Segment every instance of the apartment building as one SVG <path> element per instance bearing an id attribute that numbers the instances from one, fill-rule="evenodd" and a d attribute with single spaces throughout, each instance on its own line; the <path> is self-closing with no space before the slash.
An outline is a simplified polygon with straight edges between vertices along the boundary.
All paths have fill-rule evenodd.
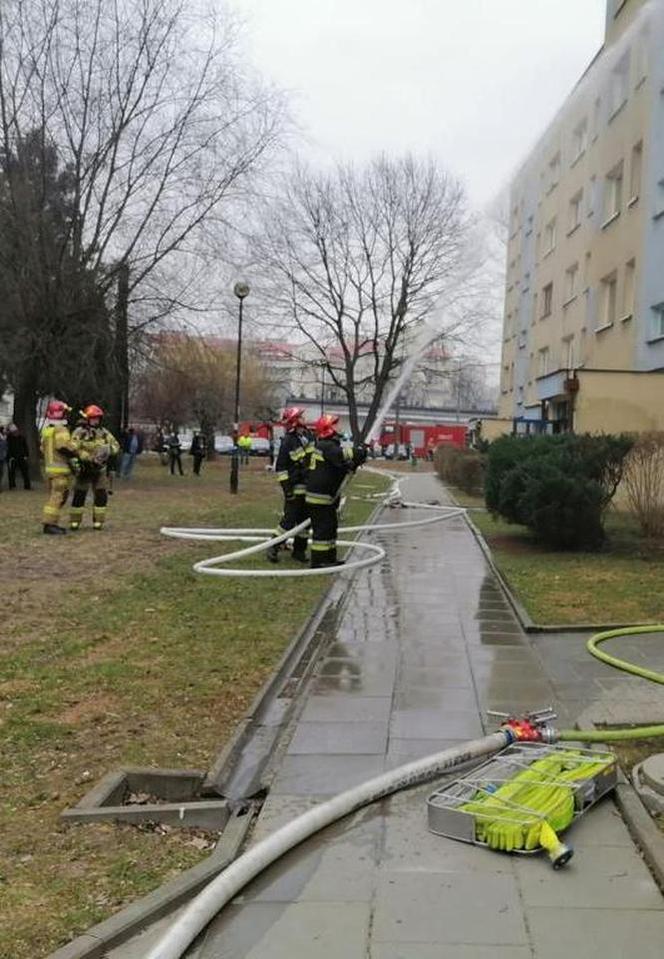
<path id="1" fill-rule="evenodd" d="M 664 0 L 607 0 L 605 43 L 513 180 L 511 192 L 499 414 L 517 432 L 573 430 L 579 432 L 664 429 L 664 53 Z"/>

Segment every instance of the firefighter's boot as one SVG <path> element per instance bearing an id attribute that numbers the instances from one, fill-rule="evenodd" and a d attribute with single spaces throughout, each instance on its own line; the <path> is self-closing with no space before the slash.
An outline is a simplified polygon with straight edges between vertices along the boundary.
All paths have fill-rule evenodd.
<path id="1" fill-rule="evenodd" d="M 293 560 L 302 563 L 307 563 L 307 558 L 306 550 L 307 548 L 307 539 L 295 537 L 291 556 Z"/>

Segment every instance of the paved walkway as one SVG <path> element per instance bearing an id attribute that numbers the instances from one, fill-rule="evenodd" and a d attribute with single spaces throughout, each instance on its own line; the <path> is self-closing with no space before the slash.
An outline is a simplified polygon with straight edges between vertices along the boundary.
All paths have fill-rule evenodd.
<path id="1" fill-rule="evenodd" d="M 558 874 L 540 857 L 511 857 L 437 837 L 427 832 L 424 800 L 433 787 L 426 785 L 361 811 L 299 847 L 257 880 L 215 921 L 189 955 L 198 959 L 558 959 L 562 957 L 659 959 L 664 949 L 664 903 L 611 801 L 604 801 L 572 830 L 576 858 Z M 605 666 L 588 664 L 577 636 L 542 638 L 532 644 L 519 627 L 464 520 L 460 519 L 381 538 L 389 550 L 385 562 L 357 575 L 280 761 L 254 837 L 261 838 L 312 804 L 384 770 L 493 728 L 485 718 L 487 708 L 516 710 L 555 703 L 562 709 L 561 722 L 567 726 L 587 703 L 587 673 L 598 698 L 614 694 L 617 680 Z M 411 477 L 404 486 L 409 499 L 441 500 L 441 489 L 432 475 Z"/>

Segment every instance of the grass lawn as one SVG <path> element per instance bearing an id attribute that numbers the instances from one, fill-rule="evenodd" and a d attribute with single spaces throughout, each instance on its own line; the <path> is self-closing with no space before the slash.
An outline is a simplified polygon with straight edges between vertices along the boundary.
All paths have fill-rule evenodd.
<path id="1" fill-rule="evenodd" d="M 478 507 L 469 514 L 490 545 L 497 566 L 535 622 L 541 624 L 593 623 L 598 624 L 664 622 L 664 549 L 644 543 L 633 520 L 626 513 L 610 510 L 606 520 L 607 542 L 602 551 L 577 553 L 552 552 L 536 544 L 527 529 L 494 518 L 481 509 L 484 500 L 453 490 L 459 505 Z"/>
<path id="2" fill-rule="evenodd" d="M 158 535 L 159 525 L 275 526 L 281 501 L 275 478 L 258 458 L 241 470 L 239 496 L 228 494 L 228 458 L 205 466 L 202 476 L 171 477 L 155 458 L 142 456 L 130 483 L 117 483 L 105 532 L 92 532 L 89 517 L 82 532 L 64 537 L 42 537 L 40 522 L 44 491 L 0 493 L 2 626 L 0 644 L 0 744 L 2 767 L 0 796 L 0 958 L 37 959 L 204 856 L 186 830 L 161 835 L 129 826 L 60 824 L 61 809 L 74 803 L 106 772 L 126 764 L 206 768 L 229 735 L 282 652 L 329 584 L 328 577 L 288 580 L 221 579 L 194 575 L 190 565 L 203 557 L 237 548 L 235 544 L 204 544 L 170 540 Z M 367 517 L 376 504 L 351 501 L 344 519 L 350 524 Z M 386 487 L 382 478 L 364 472 L 358 483 L 366 493 Z M 264 558 L 247 561 L 264 566 Z"/>

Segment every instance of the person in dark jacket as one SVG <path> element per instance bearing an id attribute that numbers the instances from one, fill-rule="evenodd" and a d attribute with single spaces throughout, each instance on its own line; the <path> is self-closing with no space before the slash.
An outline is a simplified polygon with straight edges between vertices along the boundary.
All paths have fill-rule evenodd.
<path id="1" fill-rule="evenodd" d="M 207 442 L 205 436 L 201 433 L 195 430 L 192 440 L 189 452 L 193 459 L 193 471 L 196 476 L 200 475 L 201 465 L 207 453 Z"/>
<path id="2" fill-rule="evenodd" d="M 0 425 L 0 488 L 1 490 L 5 466 L 8 455 L 8 447 L 7 438 L 4 427 Z"/>
<path id="3" fill-rule="evenodd" d="M 166 438 L 165 443 L 168 454 L 168 458 L 171 475 L 175 475 L 175 468 L 177 464 L 180 477 L 184 475 L 181 458 L 182 448 L 179 435 L 173 427 L 172 432 Z"/>
<path id="4" fill-rule="evenodd" d="M 27 441 L 15 424 L 10 424 L 7 431 L 8 469 L 8 481 L 9 489 L 15 489 L 17 471 L 21 474 L 24 490 L 31 490 L 28 458 L 29 454 Z"/>
<path id="5" fill-rule="evenodd" d="M 342 447 L 337 429 L 339 417 L 326 413 L 313 424 L 316 441 L 310 460 L 307 476 L 305 501 L 311 518 L 312 541 L 311 550 L 311 568 L 317 568 L 340 565 L 344 562 L 337 558 L 337 543 L 338 509 L 342 484 L 346 477 L 366 461 L 367 454 L 366 447 Z"/>
<path id="6" fill-rule="evenodd" d="M 277 479 L 280 484 L 284 499 L 283 513 L 279 526 L 279 533 L 289 530 L 304 521 L 308 516 L 305 500 L 305 482 L 309 456 L 313 449 L 313 444 L 305 425 L 303 408 L 291 407 L 284 410 L 280 423 L 285 430 L 280 446 L 275 467 Z M 294 537 L 292 555 L 293 559 L 300 562 L 307 562 L 306 550 L 309 532 L 305 530 Z M 267 557 L 272 562 L 278 562 L 279 554 L 279 546 L 271 546 L 267 551 Z"/>
<path id="7" fill-rule="evenodd" d="M 136 457 L 142 453 L 143 449 L 143 436 L 130 426 L 126 433 L 122 434 L 120 439 L 122 454 L 120 469 L 120 476 L 124 479 L 130 479 L 132 474 Z"/>

